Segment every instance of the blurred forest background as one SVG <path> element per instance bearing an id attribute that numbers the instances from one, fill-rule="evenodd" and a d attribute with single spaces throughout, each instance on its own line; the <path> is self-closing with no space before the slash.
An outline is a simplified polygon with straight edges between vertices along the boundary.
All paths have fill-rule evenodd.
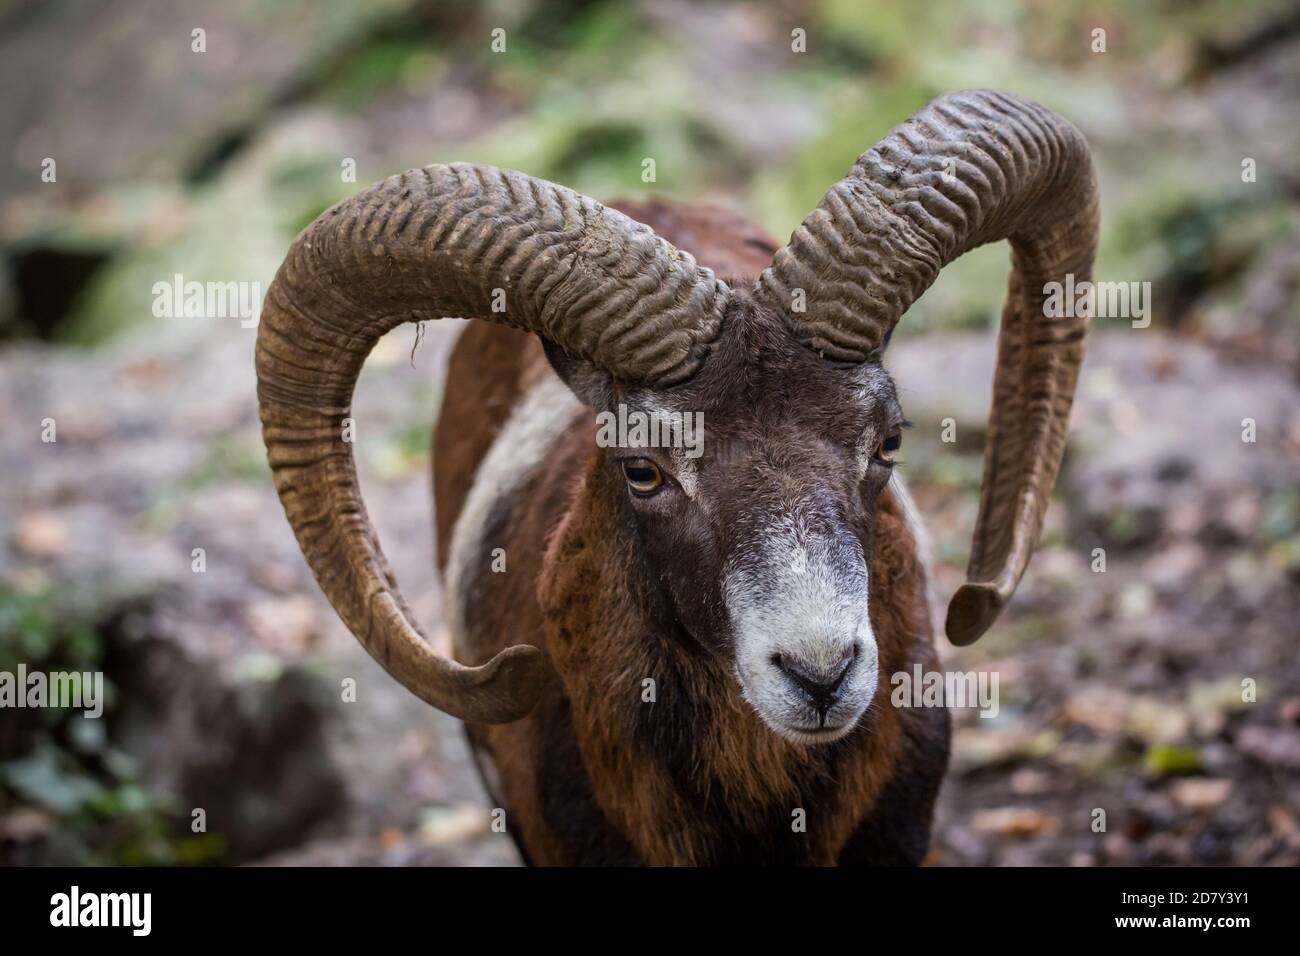
<path id="1" fill-rule="evenodd" d="M 259 440 L 252 359 L 255 332 L 235 319 L 157 319 L 151 311 L 155 281 L 270 281 L 293 235 L 331 203 L 401 168 L 460 159 L 519 168 L 601 198 L 660 195 L 732 205 L 783 239 L 863 150 L 939 92 L 986 85 L 1034 97 L 1074 120 L 1092 141 L 1104 200 L 1099 279 L 1153 283 L 1152 326 L 1097 320 L 1047 536 L 1011 609 L 984 641 L 959 653 L 940 641 L 948 668 L 997 670 L 1003 699 L 996 720 L 958 712 L 952 771 L 943 789 L 932 858 L 935 864 L 1300 864 L 1300 4 L 1267 0 L 868 2 L 857 0 L 566 2 L 0 0 L 0 667 L 104 670 L 112 695 L 102 721 L 55 710 L 0 710 L 0 863 L 517 863 L 510 840 L 488 830 L 489 805 L 470 769 L 458 724 L 408 696 L 366 657 L 318 594 L 281 514 Z M 903 462 L 936 543 L 940 599 L 960 583 L 974 519 L 1006 247 L 988 247 L 956 263 L 902 324 L 888 359 L 913 422 Z M 429 434 L 455 321 L 393 331 L 365 368 L 356 403 L 359 466 L 374 520 L 418 617 L 436 632 L 440 597 L 432 565 Z M 358 701 L 340 703 L 340 680 L 356 678 Z M 957 444 L 939 441 L 945 417 L 957 420 Z M 44 419 L 57 422 L 57 443 L 41 442 Z M 657 182 L 640 181 L 645 157 L 656 161 Z M 806 53 L 791 51 L 793 29 L 806 30 Z M 506 52 L 490 49 L 494 28 L 505 29 Z M 55 182 L 41 180 L 44 159 L 57 161 Z M 1106 810 L 1106 832 L 1093 832 L 1094 808 Z"/>

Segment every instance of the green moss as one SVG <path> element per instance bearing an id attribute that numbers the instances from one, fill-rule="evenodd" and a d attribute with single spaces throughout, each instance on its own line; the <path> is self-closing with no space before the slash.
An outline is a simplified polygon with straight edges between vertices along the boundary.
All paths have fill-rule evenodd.
<path id="1" fill-rule="evenodd" d="M 172 834 L 185 833 L 175 799 L 139 781 L 135 762 L 111 744 L 108 731 L 117 694 L 112 682 L 104 678 L 105 708 L 103 716 L 92 720 L 68 708 L 10 709 L 0 711 L 0 742 L 10 746 L 17 740 L 20 749 L 0 762 L 0 805 L 22 804 L 39 807 L 56 818 L 58 825 L 41 850 L 41 862 L 66 865 L 161 864 L 210 861 L 220 856 L 221 848 L 210 840 L 191 846 L 188 834 L 174 840 Z M 119 611 L 101 607 L 96 611 L 52 590 L 38 593 L 0 592 L 0 668 L 12 672 L 22 662 L 29 672 L 103 671 L 105 639 L 99 622 Z"/>
<path id="2" fill-rule="evenodd" d="M 422 74 L 435 72 L 439 62 L 428 53 L 428 43 L 425 37 L 413 32 L 409 35 L 380 38 L 363 47 L 345 61 L 325 82 L 320 91 L 323 98 L 331 100 L 348 109 L 361 109 L 382 92 L 420 78 Z"/>
<path id="3" fill-rule="evenodd" d="M 92 668 L 99 663 L 103 650 L 100 636 L 90 624 L 77 615 L 69 616 L 66 603 L 57 589 L 28 594 L 0 588 L 0 669 L 12 671 L 20 662 L 34 666 L 44 662 L 59 661 L 66 667 L 79 669 Z"/>
<path id="4" fill-rule="evenodd" d="M 1259 530 L 1260 536 L 1267 542 L 1279 542 L 1292 536 L 1300 527 L 1300 493 L 1293 489 L 1287 489 L 1270 494 L 1264 499 Z"/>
<path id="5" fill-rule="evenodd" d="M 1193 774 L 1202 770 L 1202 763 L 1199 751 L 1193 748 L 1168 745 L 1156 745 L 1148 748 L 1144 760 L 1144 765 L 1148 774 L 1158 777 Z"/>

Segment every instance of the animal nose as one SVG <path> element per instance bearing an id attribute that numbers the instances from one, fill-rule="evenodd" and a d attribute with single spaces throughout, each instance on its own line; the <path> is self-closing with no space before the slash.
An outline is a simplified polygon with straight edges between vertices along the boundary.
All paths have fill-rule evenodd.
<path id="1" fill-rule="evenodd" d="M 825 669 L 812 667 L 787 655 L 773 654 L 772 662 L 798 690 L 804 694 L 817 710 L 823 723 L 827 713 L 839 697 L 843 685 L 859 654 L 859 645 L 855 642 L 833 666 Z"/>

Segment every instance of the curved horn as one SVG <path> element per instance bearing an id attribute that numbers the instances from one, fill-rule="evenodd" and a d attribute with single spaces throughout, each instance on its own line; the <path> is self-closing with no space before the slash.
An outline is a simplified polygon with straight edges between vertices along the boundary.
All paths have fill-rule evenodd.
<path id="1" fill-rule="evenodd" d="M 329 601 L 367 650 L 393 677 L 428 703 L 464 720 L 499 724 L 526 716 L 548 680 L 549 666 L 541 650 L 524 644 L 507 648 L 482 667 L 463 666 L 435 655 L 416 627 L 389 569 L 361 498 L 350 444 L 342 438 L 355 384 L 366 356 L 384 333 L 402 322 L 454 316 L 482 318 L 538 334 L 622 380 L 663 386 L 686 379 L 702 364 L 718 331 L 727 287 L 644 226 L 570 190 L 513 171 L 463 164 L 416 169 L 390 178 L 327 210 L 296 238 L 267 293 L 257 338 L 256 363 L 263 435 L 276 487 L 304 555 Z"/>
<path id="2" fill-rule="evenodd" d="M 1096 185 L 1086 141 L 1076 128 L 1040 105 L 993 91 L 970 91 L 937 98 L 861 157 L 849 175 L 834 186 L 761 276 L 755 292 L 789 311 L 794 288 L 805 290 L 806 314 L 795 314 L 803 341 L 830 359 L 859 362 L 878 358 L 901 314 L 928 288 L 946 264 L 974 247 L 1009 238 L 1013 265 L 1002 317 L 980 505 L 966 582 L 949 604 L 945 631 L 954 644 L 971 644 L 991 625 L 1021 579 L 1036 541 L 1064 448 L 1069 413 L 1084 349 L 1088 317 L 1077 309 L 1067 318 L 1047 315 L 1048 284 L 1089 280 L 1099 230 Z"/>

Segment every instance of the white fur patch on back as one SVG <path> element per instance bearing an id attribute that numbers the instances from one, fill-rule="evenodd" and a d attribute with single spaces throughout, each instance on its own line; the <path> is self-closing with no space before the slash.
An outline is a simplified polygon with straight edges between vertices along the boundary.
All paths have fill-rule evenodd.
<path id="1" fill-rule="evenodd" d="M 917 556 L 923 570 L 925 579 L 925 597 L 932 621 L 939 620 L 932 592 L 932 542 L 913 499 L 901 476 L 896 469 L 890 477 L 890 489 L 902 510 L 905 523 L 913 538 L 916 548 Z"/>
<path id="2" fill-rule="evenodd" d="M 497 502 L 513 494 L 544 458 L 549 449 L 563 434 L 582 405 L 564 383 L 552 373 L 548 375 L 525 394 L 512 412 L 479 466 L 467 498 L 454 526 L 445 580 L 444 597 L 446 619 L 457 653 L 464 648 L 466 612 L 461 600 L 467 578 L 491 570 L 477 565 L 491 542 L 484 541 L 485 526 Z"/>

